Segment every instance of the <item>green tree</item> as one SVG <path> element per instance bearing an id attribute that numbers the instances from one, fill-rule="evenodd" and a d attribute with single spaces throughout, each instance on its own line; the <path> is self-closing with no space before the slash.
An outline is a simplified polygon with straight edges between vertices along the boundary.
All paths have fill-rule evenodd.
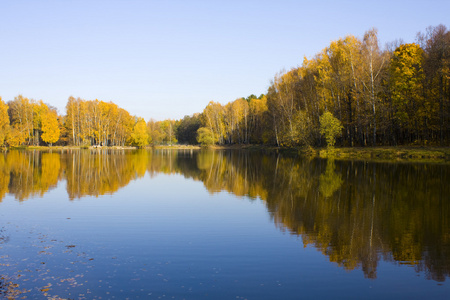
<path id="1" fill-rule="evenodd" d="M 320 133 L 325 136 L 326 142 L 327 142 L 327 146 L 330 148 L 334 147 L 336 139 L 341 133 L 343 127 L 340 121 L 332 115 L 332 113 L 328 111 L 327 111 L 321 116 L 320 117 Z"/>
<path id="2" fill-rule="evenodd" d="M 213 133 L 210 128 L 204 127 L 200 127 L 197 132 L 197 139 L 198 143 L 203 144 L 201 145 L 207 146 L 215 144 L 218 140 L 217 139 Z"/>

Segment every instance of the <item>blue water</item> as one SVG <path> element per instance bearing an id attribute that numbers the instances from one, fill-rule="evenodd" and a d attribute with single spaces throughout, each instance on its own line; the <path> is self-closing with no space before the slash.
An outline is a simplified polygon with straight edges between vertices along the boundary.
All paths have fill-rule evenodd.
<path id="1" fill-rule="evenodd" d="M 449 280 L 441 282 L 428 279 L 425 272 L 418 271 L 412 266 L 381 259 L 378 264 L 376 280 L 367 278 L 359 267 L 349 271 L 333 262 L 312 244 L 304 245 L 302 235 L 296 235 L 275 224 L 264 200 L 257 197 L 240 196 L 224 191 L 210 193 L 202 183 L 178 174 L 169 175 L 161 173 L 151 177 L 147 173 L 142 177 L 137 177 L 115 193 L 98 196 L 85 196 L 72 200 L 67 196 L 65 180 L 59 181 L 57 185 L 42 196 L 35 196 L 23 201 L 17 201 L 13 195 L 7 194 L 0 204 L 1 232 L 4 238 L 0 245 L 1 275 L 18 285 L 13 289 L 20 292 L 17 298 L 25 296 L 29 299 L 302 299 L 362 299 L 398 298 L 417 299 L 446 299 L 450 294 Z"/>

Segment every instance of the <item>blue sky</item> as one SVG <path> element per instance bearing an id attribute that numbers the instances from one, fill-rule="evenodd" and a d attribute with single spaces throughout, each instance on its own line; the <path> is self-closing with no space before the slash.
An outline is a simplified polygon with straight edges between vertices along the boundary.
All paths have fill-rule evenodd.
<path id="1" fill-rule="evenodd" d="M 407 1 L 244 1 L 132 1 L 40 1 L 0 0 L 0 95 L 4 101 L 11 100 L 19 94 L 57 107 L 60 114 L 64 114 L 68 96 L 80 97 L 86 100 L 96 99 L 114 102 L 131 113 L 149 120 L 178 119 L 202 110 L 212 100 L 224 104 L 243 96 L 265 93 L 274 75 L 281 70 L 301 65 L 304 56 L 310 58 L 327 46 L 331 41 L 350 34 L 360 37 L 370 28 L 377 27 L 381 44 L 401 38 L 406 42 L 415 42 L 416 32 L 425 31 L 426 27 L 441 24 L 450 27 L 450 0 Z"/>

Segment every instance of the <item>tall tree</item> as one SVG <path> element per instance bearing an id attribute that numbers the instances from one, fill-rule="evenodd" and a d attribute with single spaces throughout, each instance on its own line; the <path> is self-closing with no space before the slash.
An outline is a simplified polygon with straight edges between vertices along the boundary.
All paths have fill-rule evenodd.
<path id="1" fill-rule="evenodd" d="M 359 92 L 357 66 L 360 61 L 360 41 L 351 35 L 343 39 L 331 42 L 330 46 L 325 50 L 326 56 L 324 56 L 325 61 L 328 60 L 329 67 L 327 68 L 328 86 L 333 106 L 332 108 L 336 115 L 342 122 L 345 128 L 346 136 L 350 144 L 353 145 L 356 137 L 362 144 L 362 134 L 361 105 L 358 90 Z"/>
<path id="2" fill-rule="evenodd" d="M 425 33 L 418 33 L 418 39 L 424 51 L 425 57 L 424 61 L 425 83 L 426 98 L 438 106 L 438 110 L 437 114 L 430 115 L 429 118 L 437 117 L 435 122 L 431 120 L 432 125 L 436 124 L 439 129 L 439 141 L 442 146 L 444 143 L 444 138 L 449 138 L 449 131 L 448 122 L 450 115 L 450 31 L 443 25 L 441 24 L 435 27 L 428 27 Z"/>
<path id="3" fill-rule="evenodd" d="M 295 115 L 298 110 L 297 104 L 298 70 L 293 68 L 290 72 L 282 72 L 275 76 L 269 89 L 268 96 L 268 108 L 273 118 L 274 129 L 276 137 L 277 143 L 286 146 L 291 146 L 295 144 L 297 140 L 296 131 L 296 125 L 294 122 Z"/>
<path id="4" fill-rule="evenodd" d="M 71 133 L 70 138 L 70 143 L 74 145 L 79 145 L 79 106 L 80 98 L 76 99 L 72 96 L 70 96 L 66 105 L 66 110 L 65 125 L 67 130 Z"/>
<path id="5" fill-rule="evenodd" d="M 218 103 L 211 101 L 206 107 L 203 111 L 202 116 L 202 123 L 204 126 L 209 128 L 213 135 L 213 140 L 217 141 L 220 145 L 224 143 L 225 132 L 224 115 L 224 109 L 222 105 Z"/>
<path id="6" fill-rule="evenodd" d="M 228 143 L 239 143 L 248 142 L 248 120 L 249 108 L 247 100 L 243 98 L 239 98 L 234 101 L 227 104 L 224 108 L 224 119 L 225 133 Z M 256 99 L 255 95 L 252 99 Z"/>
<path id="7" fill-rule="evenodd" d="M 372 114 L 372 144 L 376 146 L 377 120 L 377 108 L 380 101 L 378 97 L 381 89 L 381 85 L 382 73 L 385 69 L 387 59 L 386 54 L 381 51 L 379 47 L 377 35 L 377 30 L 373 28 L 365 33 L 362 46 L 362 55 L 363 53 L 362 65 L 363 73 L 361 77 L 361 81 L 364 87 L 364 89 L 367 95 L 366 99 L 371 108 Z"/>
<path id="8" fill-rule="evenodd" d="M 160 127 L 160 122 L 153 120 L 155 119 L 151 119 L 147 122 L 147 126 L 149 134 L 149 140 L 150 144 L 155 145 L 161 144 L 162 143 L 165 136 Z"/>
<path id="9" fill-rule="evenodd" d="M 8 106 L 3 102 L 1 96 L 0 98 L 0 146 L 3 146 L 7 137 L 10 132 L 10 122 L 8 112 Z"/>
<path id="10" fill-rule="evenodd" d="M 426 124 L 425 118 L 427 114 L 428 108 L 424 100 L 423 93 L 424 74 L 423 69 L 423 51 L 418 44 L 413 43 L 402 45 L 395 50 L 392 57 L 390 70 L 391 74 L 391 81 L 394 112 L 395 117 L 400 127 L 407 130 L 407 136 L 410 142 L 414 142 L 414 140 L 419 138 L 419 127 Z"/>
<path id="11" fill-rule="evenodd" d="M 171 145 L 172 145 L 177 142 L 176 135 L 176 122 L 173 120 L 167 119 L 169 120 L 165 120 L 160 123 L 160 129 L 164 137 L 163 140 L 166 144 Z"/>
<path id="12" fill-rule="evenodd" d="M 18 143 L 21 144 L 28 142 L 28 143 L 32 140 L 33 124 L 33 110 L 32 101 L 25 97 L 19 95 L 12 101 L 8 101 L 8 112 L 11 124 L 13 128 L 12 132 L 13 136 L 14 144 Z"/>
<path id="13" fill-rule="evenodd" d="M 51 145 L 59 140 L 60 134 L 59 124 L 58 122 L 56 113 L 53 111 L 48 110 L 42 117 L 42 132 L 43 132 L 41 137 L 43 141 Z"/>
<path id="14" fill-rule="evenodd" d="M 140 118 L 139 118 L 134 126 L 133 131 L 131 135 L 131 139 L 133 144 L 141 148 L 148 144 L 149 135 L 148 135 L 146 123 L 144 119 Z"/>
<path id="15" fill-rule="evenodd" d="M 267 97 L 263 94 L 262 97 L 255 99 L 251 99 L 249 103 L 249 142 L 254 143 L 267 143 L 268 139 L 264 137 L 264 133 L 267 131 L 266 124 L 268 107 L 267 106 Z"/>

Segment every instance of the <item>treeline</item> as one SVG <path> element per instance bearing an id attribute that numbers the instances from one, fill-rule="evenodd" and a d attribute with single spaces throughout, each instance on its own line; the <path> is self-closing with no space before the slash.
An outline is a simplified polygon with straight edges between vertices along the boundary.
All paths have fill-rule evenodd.
<path id="1" fill-rule="evenodd" d="M 20 95 L 6 104 L 0 99 L 0 144 L 8 146 L 50 144 L 86 146 L 92 145 L 119 146 L 132 145 L 142 147 L 148 145 L 171 144 L 266 144 L 291 147 L 300 146 L 318 146 L 333 143 L 336 136 L 338 145 L 346 146 L 391 145 L 450 145 L 450 31 L 443 25 L 438 25 L 418 34 L 416 43 L 393 42 L 382 51 L 375 29 L 367 31 L 361 39 L 350 35 L 333 42 L 311 59 L 304 58 L 301 66 L 275 75 L 266 94 L 237 99 L 225 105 L 211 101 L 202 112 L 179 120 L 150 121 L 131 115 L 114 103 L 70 97 L 67 103 L 65 116 L 58 116 L 55 108 L 40 101 L 30 100 Z"/>
<path id="2" fill-rule="evenodd" d="M 20 95 L 5 105 L 0 96 L 0 146 L 4 144 L 11 146 L 28 145 L 38 145 L 40 141 L 50 144 L 56 143 L 60 138 L 60 130 L 62 126 L 61 117 L 57 115 L 57 109 L 44 103 L 41 99 L 40 101 L 31 100 Z"/>
<path id="3" fill-rule="evenodd" d="M 205 144 L 248 143 L 276 144 L 282 146 L 315 145 L 323 145 L 325 141 L 321 133 L 320 117 L 326 112 L 330 112 L 343 125 L 338 142 L 342 145 L 351 146 L 417 144 L 450 144 L 450 33 L 444 25 L 434 27 L 429 27 L 425 33 L 417 33 L 417 43 L 406 44 L 399 42 L 392 43 L 384 50 L 380 49 L 376 29 L 368 30 L 361 40 L 351 35 L 333 42 L 311 59 L 304 58 L 302 66 L 285 72 L 281 72 L 274 77 L 266 95 L 259 98 L 238 99 L 224 106 L 218 103 L 210 102 L 203 112 L 201 118 L 202 126 L 199 131 L 199 141 Z"/>
<path id="4" fill-rule="evenodd" d="M 113 103 L 96 100 L 84 100 L 79 98 L 69 97 L 66 107 L 66 116 L 57 115 L 57 109 L 39 100 L 29 99 L 20 95 L 5 104 L 0 97 L 0 145 L 14 146 L 51 144 L 65 145 L 88 146 L 94 145 L 103 146 L 117 146 L 134 145 L 142 141 L 142 136 L 140 132 L 143 123 L 144 133 L 147 133 L 145 120 L 134 116 L 130 116 L 129 112 Z M 146 135 L 144 145 L 149 142 Z"/>
<path id="5" fill-rule="evenodd" d="M 66 107 L 66 116 L 57 115 L 57 109 L 41 101 L 37 101 L 20 95 L 7 103 L 3 102 L 0 96 L 0 145 L 11 146 L 15 147 L 25 145 L 50 145 L 54 144 L 63 145 L 88 146 L 140 146 L 166 144 L 174 144 L 178 142 L 177 136 L 184 143 L 196 144 L 196 131 L 200 125 L 196 117 L 186 117 L 182 120 L 177 121 L 171 120 L 157 121 L 151 120 L 147 122 L 142 118 L 130 115 L 128 111 L 111 102 L 106 102 L 98 100 L 86 100 L 79 98 L 69 97 Z M 181 132 L 182 128 L 194 133 L 191 137 L 188 132 L 185 137 Z M 189 125 L 191 118 L 194 122 Z"/>

